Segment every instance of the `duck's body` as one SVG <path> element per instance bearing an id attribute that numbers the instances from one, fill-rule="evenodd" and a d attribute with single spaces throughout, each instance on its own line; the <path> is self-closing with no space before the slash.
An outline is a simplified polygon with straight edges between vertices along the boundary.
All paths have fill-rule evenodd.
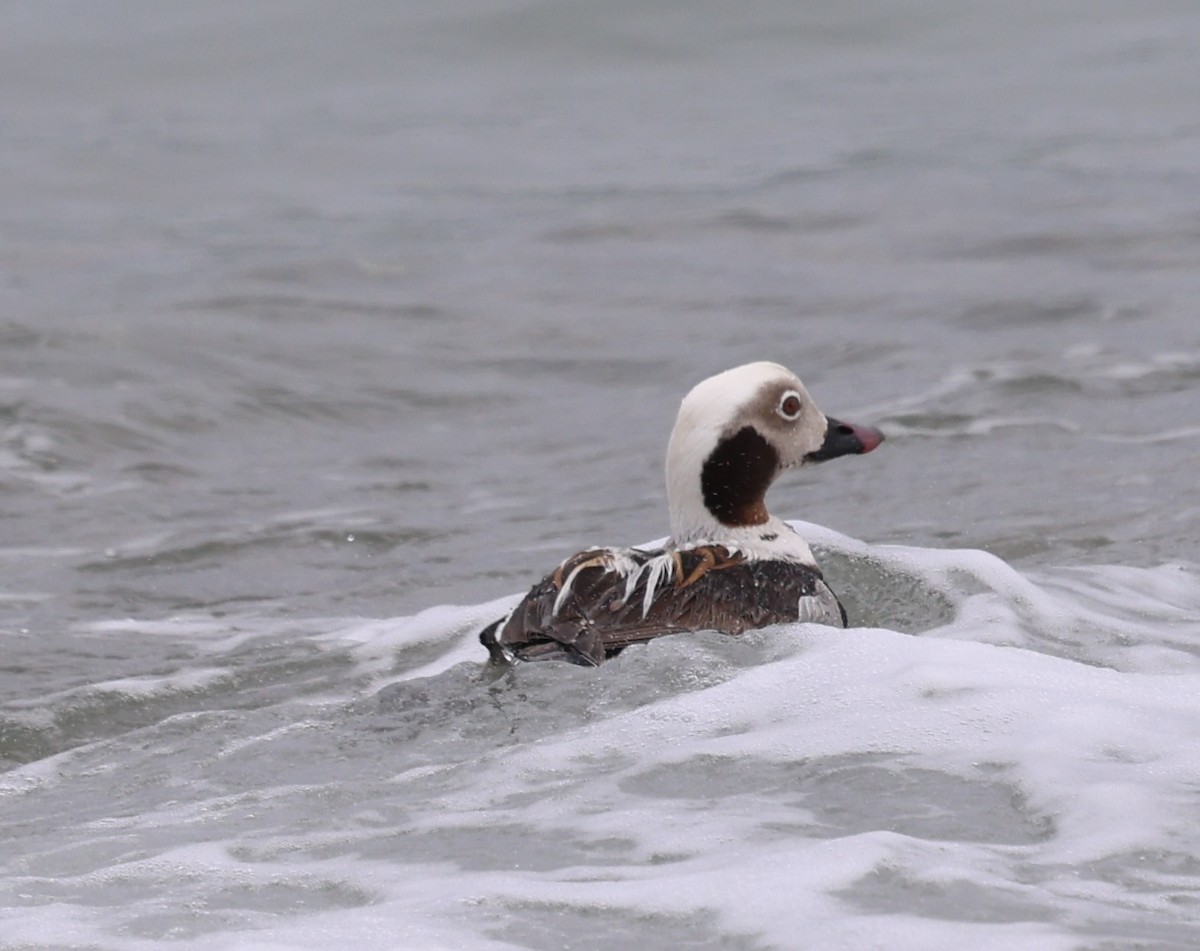
<path id="1" fill-rule="evenodd" d="M 875 448 L 884 437 L 876 430 L 829 420 L 818 410 L 796 376 L 777 364 L 755 363 L 724 372 L 697 385 L 683 400 L 667 451 L 667 481 L 673 534 L 663 549 L 593 549 L 575 554 L 535 586 L 510 614 L 489 625 L 480 636 L 493 661 L 560 659 L 596 666 L 629 645 L 684 631 L 715 630 L 734 635 L 776 623 L 800 620 L 845 627 L 846 614 L 824 579 L 807 544 L 788 524 L 767 514 L 763 496 L 780 470 Z"/>
<path id="2" fill-rule="evenodd" d="M 669 634 L 701 630 L 715 630 L 734 635 L 782 621 L 809 621 L 838 626 L 845 625 L 845 612 L 816 567 L 786 561 L 753 559 L 720 545 L 701 545 L 682 549 L 600 549 L 578 553 L 533 588 L 514 612 L 483 631 L 483 641 L 496 661 L 532 660 L 556 657 L 596 665 L 628 646 Z"/>

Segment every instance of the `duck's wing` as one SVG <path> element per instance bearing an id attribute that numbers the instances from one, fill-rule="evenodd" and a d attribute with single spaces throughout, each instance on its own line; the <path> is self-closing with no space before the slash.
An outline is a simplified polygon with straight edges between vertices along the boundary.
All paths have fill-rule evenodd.
<path id="1" fill-rule="evenodd" d="M 709 629 L 734 634 L 775 623 L 804 620 L 844 627 L 844 612 L 818 569 L 789 562 L 748 560 L 718 544 L 679 550 L 591 550 L 574 556 L 533 587 L 511 614 L 486 628 L 480 638 L 495 660 L 563 659 L 594 666 L 628 646 L 669 634 Z"/>

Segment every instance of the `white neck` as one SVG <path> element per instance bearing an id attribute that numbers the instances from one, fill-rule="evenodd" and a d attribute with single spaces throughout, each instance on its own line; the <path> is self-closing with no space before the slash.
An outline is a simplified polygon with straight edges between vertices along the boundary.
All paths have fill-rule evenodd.
<path id="1" fill-rule="evenodd" d="M 668 445 L 666 477 L 671 533 L 669 547 L 688 548 L 703 544 L 720 544 L 739 551 L 751 559 L 791 561 L 815 567 L 815 560 L 805 540 L 786 522 L 773 516 L 760 525 L 731 526 L 720 523 L 706 507 L 702 493 L 700 473 L 713 441 L 712 435 L 699 432 L 688 421 L 688 425 L 676 425 Z"/>
<path id="2" fill-rule="evenodd" d="M 748 560 L 768 560 L 794 562 L 816 568 L 816 561 L 808 544 L 791 525 L 781 519 L 772 516 L 763 524 L 751 526 L 725 526 L 713 520 L 711 531 L 686 535 L 674 531 L 666 547 L 680 549 L 685 549 L 708 544 L 720 544 L 733 551 L 741 552 Z"/>

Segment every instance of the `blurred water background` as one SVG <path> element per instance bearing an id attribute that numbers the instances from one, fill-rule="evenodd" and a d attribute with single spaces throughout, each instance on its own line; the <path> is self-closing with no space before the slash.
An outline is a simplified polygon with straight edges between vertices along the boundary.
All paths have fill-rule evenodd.
<path id="1" fill-rule="evenodd" d="M 1191 948 L 1200 943 L 1200 496 L 1194 470 L 1200 438 L 1200 7 L 1190 0 L 976 4 L 941 0 L 698 2 L 165 2 L 0 3 L 0 815 L 0 948 L 726 948 Z M 643 543 L 667 533 L 661 459 L 679 397 L 706 374 L 760 358 L 795 368 L 827 412 L 885 429 L 880 452 L 787 476 L 771 493 L 773 512 L 803 520 L 858 628 L 847 635 L 801 625 L 736 641 L 712 636 L 662 641 L 595 672 L 525 669 L 491 682 L 472 632 L 563 556 L 586 545 Z"/>

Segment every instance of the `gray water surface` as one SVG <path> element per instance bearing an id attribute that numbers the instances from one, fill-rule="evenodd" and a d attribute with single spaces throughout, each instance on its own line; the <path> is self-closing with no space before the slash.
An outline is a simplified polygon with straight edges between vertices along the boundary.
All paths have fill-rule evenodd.
<path id="1" fill-rule="evenodd" d="M 1041 4 L 705 2 L 173 3 L 47 1 L 0 6 L 0 708 L 0 762 L 22 766 L 93 741 L 119 739 L 107 756 L 134 769 L 138 731 L 172 715 L 245 716 L 245 736 L 271 730 L 277 702 L 310 695 L 350 701 L 365 684 L 307 642 L 354 618 L 395 618 L 444 603 L 476 604 L 521 591 L 562 557 L 585 545 L 639 543 L 667 534 L 661 456 L 680 396 L 701 377 L 741 362 L 770 358 L 796 369 L 827 413 L 882 427 L 889 439 L 877 453 L 786 476 L 769 497 L 774 511 L 878 544 L 985 549 L 1022 572 L 1067 567 L 1196 565 L 1200 503 L 1194 464 L 1200 440 L 1200 7 L 1191 2 Z M 213 663 L 232 678 L 155 704 L 78 701 L 91 684 L 207 672 Z M 533 914 L 502 933 L 541 948 L 547 926 Z M 858 903 L 870 912 L 894 901 L 881 872 Z M 937 833 L 953 840 L 1000 794 L 987 786 L 980 806 Z M 147 633 L 159 621 L 203 627 L 198 640 Z M 206 754 L 191 748 L 171 770 L 190 776 Z M 213 629 L 251 646 L 215 648 Z"/>

